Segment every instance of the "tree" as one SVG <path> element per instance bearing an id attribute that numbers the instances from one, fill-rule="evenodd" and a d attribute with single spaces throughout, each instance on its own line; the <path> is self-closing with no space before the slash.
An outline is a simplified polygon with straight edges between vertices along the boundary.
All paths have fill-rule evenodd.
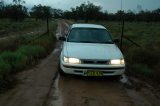
<path id="1" fill-rule="evenodd" d="M 118 13 L 114 14 L 116 15 L 116 20 L 120 21 L 124 19 L 125 14 L 124 11 L 120 10 L 116 12 Z"/>
<path id="2" fill-rule="evenodd" d="M 4 1 L 2 1 L 4 0 L 0 1 L 0 18 L 3 18 L 5 14 L 4 13 Z"/>
<path id="3" fill-rule="evenodd" d="M 126 14 L 125 12 L 125 20 L 128 21 L 135 21 L 136 20 L 135 15 L 135 13 L 130 10 L 128 10 Z"/>
<path id="4" fill-rule="evenodd" d="M 51 10 L 53 15 L 54 15 L 54 18 L 62 18 L 63 14 L 63 10 L 59 9 L 53 9 Z"/>
<path id="5" fill-rule="evenodd" d="M 89 19 L 93 20 L 94 19 L 98 20 L 99 19 L 104 19 L 102 18 L 103 16 L 103 12 L 101 12 L 101 9 L 103 9 L 99 6 L 97 6 L 90 2 L 86 2 L 88 3 L 83 3 L 79 6 L 74 7 L 76 8 L 71 8 L 71 11 L 65 11 L 63 16 L 69 18 L 74 19 L 75 21 L 79 19 L 84 20 L 85 20 L 87 23 Z"/>
<path id="6" fill-rule="evenodd" d="M 141 5 L 139 5 L 137 6 L 138 12 L 134 12 L 131 10 L 129 10 L 126 12 L 120 10 L 115 13 L 108 13 L 107 11 L 103 12 L 102 13 L 102 8 L 99 6 L 97 6 L 90 2 L 86 2 L 88 3 L 83 3 L 79 6 L 74 7 L 76 8 L 71 8 L 71 10 L 69 11 L 64 11 L 62 17 L 64 18 L 78 20 L 86 20 L 84 21 L 88 22 L 88 20 L 101 20 L 118 21 L 122 21 L 120 20 L 125 19 L 125 21 L 144 21 L 149 22 L 153 21 L 157 22 L 155 21 L 160 21 L 160 9 L 158 9 L 151 11 L 145 10 L 145 11 L 143 10 Z"/>
<path id="7" fill-rule="evenodd" d="M 31 10 L 31 13 L 30 13 L 32 17 L 35 17 L 37 19 L 35 20 L 40 19 L 46 20 L 47 24 L 47 33 L 49 33 L 49 21 L 48 23 L 49 18 L 51 18 L 53 16 L 52 11 L 53 9 L 51 7 L 47 6 L 43 6 L 40 4 L 36 6 L 35 4 L 34 6 Z"/>
<path id="8" fill-rule="evenodd" d="M 52 9 L 51 7 L 47 6 L 43 6 L 40 4 L 38 5 L 34 5 L 34 7 L 32 7 L 31 12 L 30 11 L 31 16 L 36 18 L 36 20 L 39 19 L 44 19 L 51 18 L 53 16 Z"/>
<path id="9" fill-rule="evenodd" d="M 28 11 L 27 13 L 27 8 L 25 6 L 19 5 L 10 5 L 12 4 L 8 5 L 5 7 L 5 13 L 6 17 L 17 21 L 21 21 L 22 20 L 26 17 L 27 17 Z"/>
<path id="10" fill-rule="evenodd" d="M 160 21 L 160 8 L 159 8 L 155 10 L 153 10 L 152 15 L 153 17 L 153 21 Z"/>
<path id="11" fill-rule="evenodd" d="M 99 14 L 102 12 L 100 12 L 102 8 L 99 6 L 97 6 L 92 3 L 88 1 L 86 7 L 85 6 L 86 18 L 86 22 L 88 22 L 88 19 L 97 19 L 95 20 L 99 19 Z"/>
<path id="12" fill-rule="evenodd" d="M 21 5 L 25 4 L 25 1 L 19 0 L 13 0 L 13 3 L 15 3 L 15 5 Z"/>

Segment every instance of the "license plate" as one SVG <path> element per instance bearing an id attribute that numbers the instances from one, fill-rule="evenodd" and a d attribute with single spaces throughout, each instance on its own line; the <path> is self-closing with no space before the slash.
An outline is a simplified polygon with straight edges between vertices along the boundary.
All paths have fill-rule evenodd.
<path id="1" fill-rule="evenodd" d="M 99 71 L 95 71 L 89 70 L 83 73 L 85 74 L 83 75 L 88 76 L 103 76 L 103 72 Z"/>

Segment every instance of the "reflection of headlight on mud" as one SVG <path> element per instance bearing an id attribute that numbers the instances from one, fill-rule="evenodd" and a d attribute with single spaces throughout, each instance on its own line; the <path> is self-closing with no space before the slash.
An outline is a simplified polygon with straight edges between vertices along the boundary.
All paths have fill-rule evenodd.
<path id="1" fill-rule="evenodd" d="M 63 59 L 65 63 L 76 64 L 81 64 L 81 63 L 80 59 L 74 58 L 64 57 Z"/>

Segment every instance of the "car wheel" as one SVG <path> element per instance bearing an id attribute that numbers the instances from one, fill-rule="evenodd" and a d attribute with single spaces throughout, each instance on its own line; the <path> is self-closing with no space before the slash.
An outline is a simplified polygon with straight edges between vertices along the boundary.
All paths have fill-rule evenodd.
<path id="1" fill-rule="evenodd" d="M 58 69 L 59 74 L 64 76 L 65 74 L 63 70 L 61 69 L 60 64 L 59 62 Z"/>
<path id="2" fill-rule="evenodd" d="M 122 79 L 122 75 L 118 75 L 114 77 L 117 79 L 118 80 Z"/>

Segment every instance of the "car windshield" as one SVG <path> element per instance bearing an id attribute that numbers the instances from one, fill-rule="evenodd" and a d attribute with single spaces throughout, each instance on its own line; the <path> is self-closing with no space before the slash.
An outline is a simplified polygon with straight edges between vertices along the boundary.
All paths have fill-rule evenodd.
<path id="1" fill-rule="evenodd" d="M 67 42 L 71 42 L 82 43 L 106 43 L 111 44 L 113 43 L 112 39 L 110 35 L 107 31 L 108 30 L 103 29 L 93 28 L 73 28 L 70 33 L 68 37 Z"/>

